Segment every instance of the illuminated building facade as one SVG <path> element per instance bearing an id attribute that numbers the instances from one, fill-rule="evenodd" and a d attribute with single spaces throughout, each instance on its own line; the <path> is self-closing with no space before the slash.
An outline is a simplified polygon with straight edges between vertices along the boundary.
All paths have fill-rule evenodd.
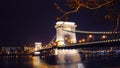
<path id="1" fill-rule="evenodd" d="M 75 31 L 77 26 L 77 24 L 76 26 L 74 22 L 72 22 L 58 21 L 55 26 L 56 30 L 56 41 L 58 46 L 59 46 L 72 43 L 76 43 L 76 33 L 75 32 L 71 32 L 71 31 Z"/>
<path id="2" fill-rule="evenodd" d="M 40 42 L 35 42 L 35 51 L 42 49 L 42 43 Z"/>

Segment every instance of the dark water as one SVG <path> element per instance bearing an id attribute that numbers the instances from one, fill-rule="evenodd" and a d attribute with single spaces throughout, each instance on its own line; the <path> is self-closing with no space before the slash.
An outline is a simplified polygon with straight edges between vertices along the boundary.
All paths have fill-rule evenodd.
<path id="1" fill-rule="evenodd" d="M 0 56 L 0 68 L 120 68 L 120 57 L 115 55 L 111 56 L 113 57 L 108 56 L 110 57 L 106 56 L 101 56 L 87 55 L 87 58 L 86 56 L 85 58 L 86 55 L 85 54 L 83 58 L 82 56 L 81 59 L 81 61 L 79 62 L 67 63 L 51 64 L 48 63 L 42 60 L 39 60 L 41 59 L 37 56 Z"/>

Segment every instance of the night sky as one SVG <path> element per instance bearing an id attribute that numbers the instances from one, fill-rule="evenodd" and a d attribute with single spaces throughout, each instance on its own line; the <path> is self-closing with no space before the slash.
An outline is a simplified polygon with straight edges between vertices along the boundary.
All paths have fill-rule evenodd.
<path id="1" fill-rule="evenodd" d="M 0 39 L 0 46 L 5 46 L 3 45 L 11 46 L 16 45 L 16 46 L 20 45 L 29 44 L 34 44 L 34 42 L 42 42 L 43 44 L 47 44 L 53 37 L 56 33 L 55 32 L 55 28 L 54 28 L 56 21 L 56 17 L 59 16 L 58 10 L 54 7 L 55 0 L 2 0 L 0 3 Z M 78 25 L 77 30 L 95 31 L 113 31 L 113 30 L 115 26 L 115 22 L 110 20 L 106 20 L 104 16 L 105 16 L 107 9 L 103 7 L 103 8 L 95 10 L 89 10 L 85 8 L 81 8 L 79 11 L 79 12 L 69 15 L 69 21 L 74 21 Z M 117 6 L 119 8 L 115 8 L 118 9 L 120 8 L 120 7 L 118 4 Z M 119 32 L 120 30 L 120 29 L 118 30 Z"/>

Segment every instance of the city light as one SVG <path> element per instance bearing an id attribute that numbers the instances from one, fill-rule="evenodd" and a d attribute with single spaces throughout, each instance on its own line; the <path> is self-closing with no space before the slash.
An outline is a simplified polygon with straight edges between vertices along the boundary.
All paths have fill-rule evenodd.
<path id="1" fill-rule="evenodd" d="M 83 41 L 79 40 L 78 42 L 81 43 Z"/>
<path id="2" fill-rule="evenodd" d="M 103 34 L 102 39 L 106 39 L 107 37 L 108 36 L 104 35 Z"/>
<path id="3" fill-rule="evenodd" d="M 83 39 L 80 41 L 84 42 L 87 40 Z"/>
<path id="4" fill-rule="evenodd" d="M 87 36 L 90 38 L 91 38 L 94 36 L 92 35 Z"/>
<path id="5" fill-rule="evenodd" d="M 40 52 L 34 52 L 35 55 L 40 55 Z"/>
<path id="6" fill-rule="evenodd" d="M 57 41 L 57 46 L 60 46 L 65 45 L 63 41 Z"/>

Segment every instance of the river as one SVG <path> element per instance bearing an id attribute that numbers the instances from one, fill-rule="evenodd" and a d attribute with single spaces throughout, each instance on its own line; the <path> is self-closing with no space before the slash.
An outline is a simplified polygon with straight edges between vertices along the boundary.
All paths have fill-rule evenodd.
<path id="1" fill-rule="evenodd" d="M 116 56 L 116 55 L 112 57 L 100 57 L 99 56 L 99 60 L 95 60 L 98 59 L 98 57 L 92 56 L 91 56 L 88 58 L 81 58 L 81 61 L 80 62 L 68 63 L 53 64 L 50 64 L 42 60 L 40 60 L 39 56 L 34 56 L 28 55 L 30 56 L 0 56 L 0 68 L 120 68 L 120 57 Z M 105 58 L 109 58 L 110 59 L 105 59 Z"/>

